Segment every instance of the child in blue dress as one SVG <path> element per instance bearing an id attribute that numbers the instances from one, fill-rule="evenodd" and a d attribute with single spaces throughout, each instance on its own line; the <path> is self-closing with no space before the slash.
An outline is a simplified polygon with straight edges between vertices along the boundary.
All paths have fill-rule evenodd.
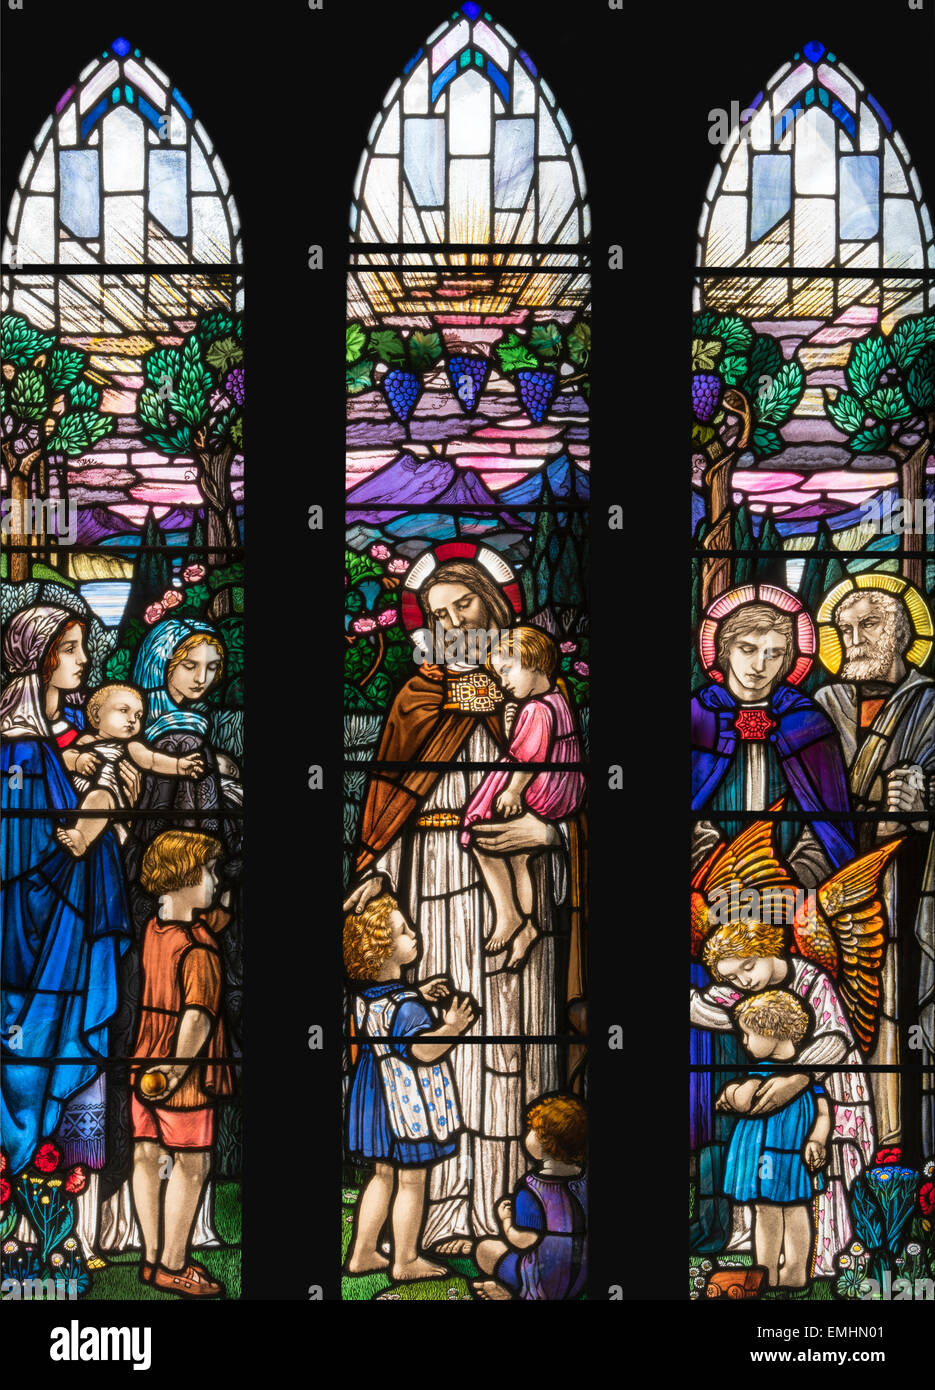
<path id="1" fill-rule="evenodd" d="M 449 982 L 440 975 L 413 987 L 402 980 L 403 971 L 419 956 L 419 939 L 391 896 L 385 893 L 345 919 L 343 942 L 345 969 L 356 986 L 355 1019 L 359 1053 L 348 1104 L 348 1149 L 353 1156 L 375 1162 L 375 1171 L 364 1189 L 357 1210 L 356 1229 L 345 1271 L 352 1275 L 386 1269 L 395 1281 L 442 1277 L 448 1271 L 420 1255 L 429 1165 L 454 1156 L 461 1124 L 456 1086 L 445 1058 L 457 1038 L 472 1026 L 477 1014 L 471 998 L 452 996 L 439 1024 L 433 1017 L 430 1003 L 453 995 Z M 389 1216 L 391 1229 L 391 1258 L 381 1253 L 378 1241 Z"/>
<path id="2" fill-rule="evenodd" d="M 813 1235 L 810 1210 L 813 1193 L 820 1190 L 818 1172 L 827 1162 L 827 1145 L 831 1129 L 831 1108 L 821 1085 L 813 1084 L 773 1112 L 757 1115 L 757 1098 L 765 1080 L 775 1074 L 775 1068 L 764 1067 L 724 1086 L 717 1099 L 717 1109 L 738 1114 L 727 1152 L 723 1192 L 737 1202 L 754 1204 L 754 1248 L 757 1264 L 765 1268 L 769 1287 L 805 1287 Z M 776 989 L 750 995 L 735 1008 L 734 1016 L 745 1050 L 757 1061 L 791 1061 L 812 1023 L 807 1008 L 793 992 Z"/>

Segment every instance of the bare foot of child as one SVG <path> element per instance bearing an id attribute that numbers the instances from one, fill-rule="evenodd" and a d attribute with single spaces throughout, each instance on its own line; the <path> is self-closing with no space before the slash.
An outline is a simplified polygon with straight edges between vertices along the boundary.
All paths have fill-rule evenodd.
<path id="1" fill-rule="evenodd" d="M 440 1278 L 448 1273 L 445 1267 L 421 1258 L 417 1258 L 407 1264 L 394 1264 L 391 1273 L 393 1280 L 400 1281 Z"/>
<path id="2" fill-rule="evenodd" d="M 519 916 L 512 917 L 498 911 L 494 928 L 484 945 L 485 953 L 494 954 L 505 949 L 522 925 L 523 919 Z"/>
<path id="3" fill-rule="evenodd" d="M 473 1287 L 479 1299 L 490 1301 L 507 1301 L 511 1299 L 511 1295 L 507 1289 L 495 1280 L 473 1280 Z"/>
<path id="4" fill-rule="evenodd" d="M 59 841 L 76 857 L 81 857 L 84 853 L 86 846 L 83 838 L 77 830 L 57 829 L 56 834 Z"/>
<path id="5" fill-rule="evenodd" d="M 515 969 L 521 965 L 533 943 L 539 935 L 539 931 L 532 919 L 527 919 L 521 931 L 514 937 L 512 947 L 506 965 L 506 969 Z"/>
<path id="6" fill-rule="evenodd" d="M 387 1269 L 390 1262 L 385 1256 L 375 1251 L 371 1251 L 351 1256 L 348 1260 L 346 1268 L 348 1274 L 357 1275 Z"/>

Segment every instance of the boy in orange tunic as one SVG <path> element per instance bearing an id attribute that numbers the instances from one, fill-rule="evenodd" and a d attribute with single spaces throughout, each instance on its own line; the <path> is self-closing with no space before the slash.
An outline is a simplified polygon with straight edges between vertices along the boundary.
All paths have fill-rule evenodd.
<path id="1" fill-rule="evenodd" d="M 211 1166 L 215 1129 L 216 1097 L 232 1091 L 222 1021 L 223 967 L 214 937 L 230 921 L 226 906 L 210 910 L 218 885 L 216 870 L 223 846 L 215 839 L 190 830 L 166 831 L 153 839 L 143 857 L 139 881 L 145 890 L 158 898 L 157 915 L 146 925 L 142 945 L 142 1004 L 134 1056 L 153 1059 L 154 1065 L 133 1068 L 131 1112 L 135 1140 L 132 1191 L 143 1243 L 140 1281 L 186 1297 L 217 1297 L 226 1291 L 204 1268 L 191 1261 L 191 1233 Z M 158 1061 L 170 1057 L 197 1060 Z"/>

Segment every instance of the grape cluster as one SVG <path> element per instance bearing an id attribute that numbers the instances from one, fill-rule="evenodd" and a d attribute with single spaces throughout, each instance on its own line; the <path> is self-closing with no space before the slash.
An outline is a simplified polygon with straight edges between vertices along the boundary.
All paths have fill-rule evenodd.
<path id="1" fill-rule="evenodd" d="M 237 367 L 230 371 L 225 381 L 225 388 L 228 394 L 238 406 L 243 406 L 245 397 L 244 392 L 244 369 Z"/>
<path id="2" fill-rule="evenodd" d="M 543 371 L 519 371 L 517 375 L 520 397 L 528 415 L 536 424 L 541 423 L 547 412 L 555 393 L 556 380 L 554 373 Z"/>
<path id="3" fill-rule="evenodd" d="M 696 419 L 706 423 L 714 416 L 720 403 L 722 388 L 722 381 L 718 374 L 697 372 L 692 375 L 692 409 Z"/>
<path id="4" fill-rule="evenodd" d="M 471 413 L 475 410 L 488 374 L 489 362 L 481 357 L 457 355 L 449 359 L 446 370 L 453 389 L 465 413 Z"/>
<path id="5" fill-rule="evenodd" d="M 412 413 L 420 393 L 419 379 L 413 374 L 402 370 L 391 370 L 383 377 L 382 388 L 393 415 L 403 424 Z"/>

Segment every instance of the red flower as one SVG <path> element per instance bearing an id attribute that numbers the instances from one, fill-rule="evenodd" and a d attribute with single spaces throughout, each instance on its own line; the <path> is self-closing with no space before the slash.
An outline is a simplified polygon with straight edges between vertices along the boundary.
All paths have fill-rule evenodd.
<path id="1" fill-rule="evenodd" d="M 935 1210 L 935 1183 L 928 1181 L 922 1184 L 919 1194 L 919 1204 L 923 1215 L 927 1217 L 932 1215 Z"/>
<path id="2" fill-rule="evenodd" d="M 8 1164 L 6 1155 L 0 1149 L 0 1173 L 6 1172 Z"/>
<path id="3" fill-rule="evenodd" d="M 4 1178 L 0 1178 L 0 1206 L 6 1206 L 10 1196 L 10 1187 L 8 1181 Z"/>
<path id="4" fill-rule="evenodd" d="M 878 1151 L 875 1158 L 876 1165 L 890 1165 L 899 1163 L 902 1156 L 902 1150 L 898 1147 L 888 1147 Z"/>
<path id="5" fill-rule="evenodd" d="M 33 1161 L 35 1166 L 41 1171 L 47 1173 L 54 1172 L 60 1161 L 60 1151 L 52 1143 L 44 1143 L 38 1150 Z"/>
<path id="6" fill-rule="evenodd" d="M 70 1193 L 75 1194 L 81 1193 L 85 1188 L 87 1181 L 87 1175 L 85 1169 L 80 1165 L 75 1165 L 70 1171 L 65 1183 L 65 1190 Z"/>

